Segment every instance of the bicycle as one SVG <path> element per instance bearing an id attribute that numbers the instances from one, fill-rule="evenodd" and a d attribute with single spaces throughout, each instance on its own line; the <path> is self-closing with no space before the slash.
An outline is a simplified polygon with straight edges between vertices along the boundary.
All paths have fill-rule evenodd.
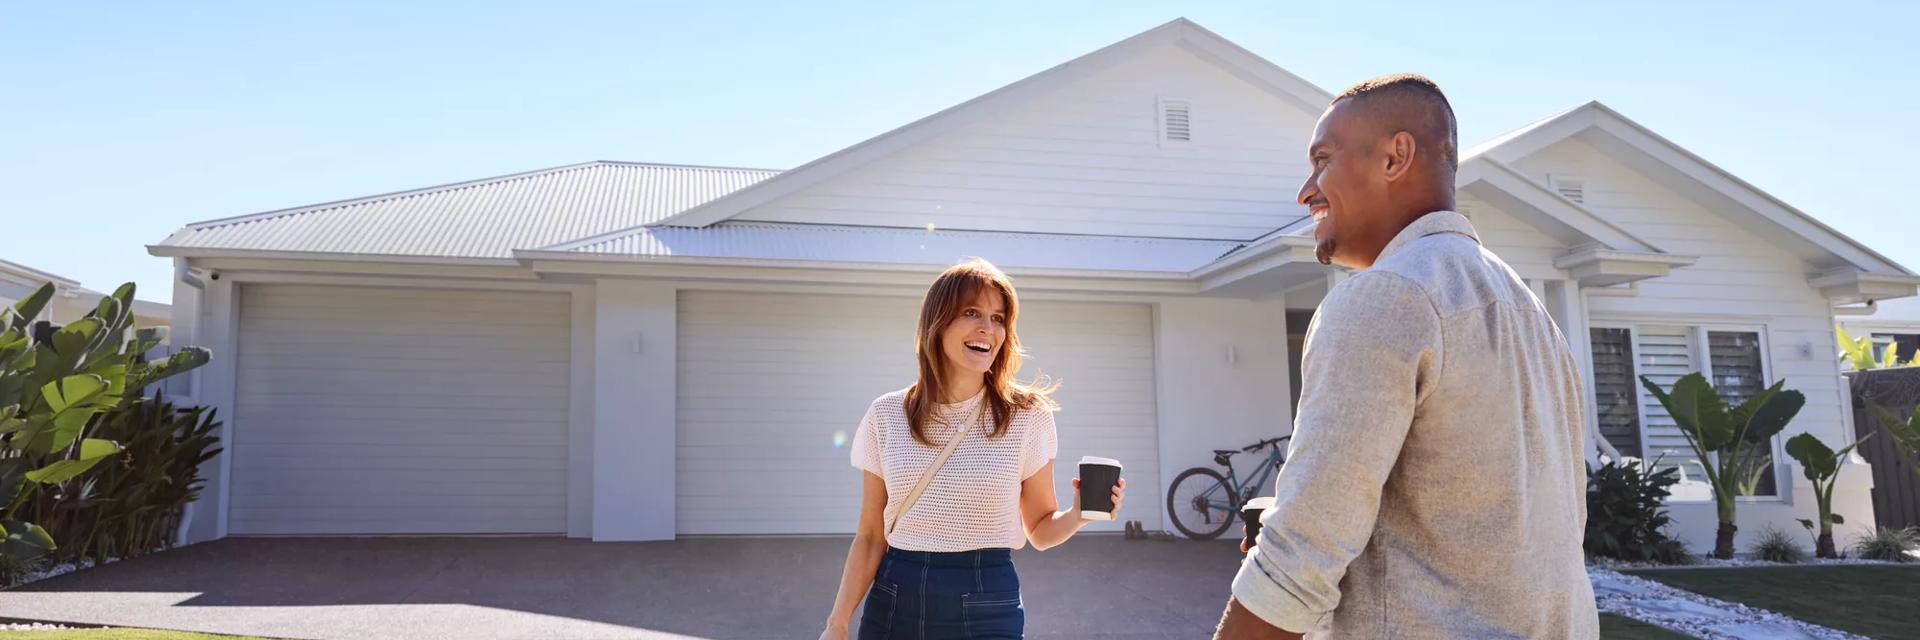
<path id="1" fill-rule="evenodd" d="M 1290 440 L 1291 435 L 1262 441 L 1238 450 L 1215 450 L 1214 463 L 1228 468 L 1225 477 L 1210 467 L 1195 467 L 1184 471 L 1174 479 L 1167 494 L 1167 507 L 1170 518 L 1177 529 L 1192 539 L 1205 540 L 1217 538 L 1225 532 L 1245 502 L 1241 497 L 1258 493 L 1258 488 L 1268 482 L 1285 462 L 1281 443 Z M 1271 447 L 1268 455 L 1251 471 L 1246 482 L 1241 482 L 1231 463 L 1231 457 L 1240 453 L 1252 453 L 1264 447 Z"/>

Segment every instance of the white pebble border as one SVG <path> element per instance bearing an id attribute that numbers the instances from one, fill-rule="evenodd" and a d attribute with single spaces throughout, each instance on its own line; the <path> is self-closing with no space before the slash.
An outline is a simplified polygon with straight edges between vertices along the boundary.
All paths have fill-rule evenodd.
<path id="1" fill-rule="evenodd" d="M 1729 568 L 1814 566 L 1838 565 L 1895 565 L 1900 564 L 1888 561 L 1856 558 L 1822 559 L 1809 558 L 1801 563 L 1781 563 L 1762 560 L 1757 558 L 1736 556 L 1732 559 L 1720 559 L 1703 556 L 1694 556 L 1694 564 L 1686 565 L 1668 565 L 1646 562 L 1631 562 L 1602 558 L 1595 558 L 1590 566 L 1619 570 L 1632 570 L 1649 569 L 1672 570 Z"/>
<path id="2" fill-rule="evenodd" d="M 64 563 L 50 567 L 46 569 L 25 574 L 19 581 L 4 588 L 8 589 L 62 575 L 95 566 L 93 559 L 84 559 L 77 562 Z M 108 557 L 102 564 L 107 564 L 119 561 L 120 557 Z"/>
<path id="3" fill-rule="evenodd" d="M 1709 627 L 1733 623 L 1781 624 L 1793 627 L 1817 638 L 1836 640 L 1869 640 L 1861 636 L 1801 621 L 1773 612 L 1713 598 L 1599 567 L 1589 567 L 1589 579 L 1610 581 L 1633 590 L 1631 595 L 1612 593 L 1596 596 L 1596 603 L 1600 611 L 1623 616 L 1707 640 L 1749 640 L 1745 638 L 1715 631 Z M 1737 619 L 1720 620 L 1704 625 L 1697 620 L 1645 610 L 1636 605 L 1639 601 L 1681 599 L 1719 610 Z"/>
<path id="4" fill-rule="evenodd" d="M 65 630 L 72 628 L 64 625 L 37 623 L 29 623 L 25 624 L 0 624 L 0 631 L 42 631 Z"/>

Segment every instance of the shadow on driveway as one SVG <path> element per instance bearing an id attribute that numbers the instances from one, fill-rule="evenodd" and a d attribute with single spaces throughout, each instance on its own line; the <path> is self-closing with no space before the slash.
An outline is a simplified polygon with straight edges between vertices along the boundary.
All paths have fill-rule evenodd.
<path id="1" fill-rule="evenodd" d="M 828 612 L 850 538 L 696 538 L 672 542 L 602 543 L 556 538 L 240 538 L 201 544 L 70 574 L 0 593 L 0 617 L 302 638 L 815 638 Z M 1130 541 L 1111 535 L 1085 534 L 1054 550 L 1016 552 L 1028 613 L 1028 637 L 1037 639 L 1205 637 L 1217 621 L 1240 557 L 1232 542 Z"/>

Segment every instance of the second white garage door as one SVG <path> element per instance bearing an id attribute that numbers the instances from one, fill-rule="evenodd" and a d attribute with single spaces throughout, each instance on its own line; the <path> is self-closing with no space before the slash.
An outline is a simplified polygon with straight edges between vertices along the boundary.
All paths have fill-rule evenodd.
<path id="1" fill-rule="evenodd" d="M 249 284 L 240 289 L 241 317 L 235 416 L 228 455 L 234 456 L 229 526 L 234 534 L 555 533 L 566 531 L 570 306 L 565 294 Z"/>
<path id="2" fill-rule="evenodd" d="M 915 377 L 913 338 L 920 300 L 907 298 L 837 297 L 720 292 L 683 292 L 679 297 L 677 475 L 677 529 L 680 534 L 851 533 L 858 517 L 860 473 L 849 465 L 848 440 L 869 403 L 878 395 L 907 386 Z M 1086 454 L 1122 459 L 1129 482 L 1129 503 L 1120 519 L 1141 520 L 1150 530 L 1160 527 L 1152 312 L 1144 305 L 1072 303 L 1037 301 L 1024 305 L 1018 329 L 1032 355 L 1019 375 L 1026 380 L 1041 372 L 1061 380 L 1056 485 L 1063 505 L 1069 504 L 1073 463 Z M 1118 521 L 1090 528 L 1119 530 Z"/>

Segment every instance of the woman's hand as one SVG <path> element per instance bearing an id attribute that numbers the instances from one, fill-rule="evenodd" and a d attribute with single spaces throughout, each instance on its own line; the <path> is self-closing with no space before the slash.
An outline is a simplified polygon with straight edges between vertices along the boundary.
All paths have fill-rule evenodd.
<path id="1" fill-rule="evenodd" d="M 843 623 L 832 623 L 825 629 L 819 637 L 819 640 L 848 640 L 849 636 L 849 629 L 847 625 Z"/>
<path id="2" fill-rule="evenodd" d="M 1117 515 L 1121 510 L 1124 500 L 1126 480 L 1121 477 L 1112 490 L 1113 513 Z M 1072 511 L 1076 518 L 1081 513 L 1080 494 L 1080 479 L 1076 477 L 1071 482 L 1074 489 L 1074 501 Z"/>

